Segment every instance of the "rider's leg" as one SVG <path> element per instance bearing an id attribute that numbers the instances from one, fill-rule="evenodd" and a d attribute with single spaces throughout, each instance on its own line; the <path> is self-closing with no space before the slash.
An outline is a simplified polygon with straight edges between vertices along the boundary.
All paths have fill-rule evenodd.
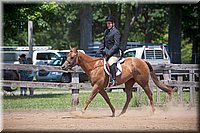
<path id="1" fill-rule="evenodd" d="M 114 63 L 110 66 L 110 70 L 112 77 L 112 79 L 110 83 L 108 84 L 111 86 L 115 86 L 116 84 L 116 63 Z"/>
<path id="2" fill-rule="evenodd" d="M 110 59 L 108 61 L 109 67 L 110 65 L 110 70 L 112 78 L 111 83 L 110 81 L 109 86 L 115 86 L 117 84 L 116 79 L 116 72 L 117 70 L 116 63 L 118 60 L 118 58 L 116 57 L 112 57 L 114 56 L 110 57 Z"/>

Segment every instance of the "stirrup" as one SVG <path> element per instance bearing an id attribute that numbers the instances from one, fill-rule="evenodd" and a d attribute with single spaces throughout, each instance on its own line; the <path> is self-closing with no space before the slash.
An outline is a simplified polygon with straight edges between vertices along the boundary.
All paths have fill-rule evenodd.
<path id="1" fill-rule="evenodd" d="M 109 87 L 114 86 L 118 85 L 117 84 L 116 80 L 112 79 L 113 80 L 109 82 Z"/>

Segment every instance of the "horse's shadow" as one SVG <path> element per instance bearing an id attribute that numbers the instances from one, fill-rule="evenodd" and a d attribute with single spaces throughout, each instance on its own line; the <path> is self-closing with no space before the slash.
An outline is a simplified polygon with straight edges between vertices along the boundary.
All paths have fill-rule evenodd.
<path id="1" fill-rule="evenodd" d="M 71 118 L 76 119 L 97 119 L 110 118 L 114 116 L 108 115 L 101 115 L 103 114 L 99 115 L 95 113 L 95 114 L 84 113 L 80 111 L 70 111 L 68 116 L 63 116 L 60 118 L 65 119 Z"/>

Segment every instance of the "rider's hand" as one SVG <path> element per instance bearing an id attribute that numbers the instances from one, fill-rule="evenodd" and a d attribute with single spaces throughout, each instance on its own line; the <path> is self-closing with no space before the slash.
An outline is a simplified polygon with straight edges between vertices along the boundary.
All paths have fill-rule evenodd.
<path id="1" fill-rule="evenodd" d="M 96 57 L 100 57 L 101 51 L 98 50 L 96 53 Z"/>
<path id="2" fill-rule="evenodd" d="M 107 53 L 105 49 L 102 51 L 102 55 L 104 56 L 108 54 Z"/>

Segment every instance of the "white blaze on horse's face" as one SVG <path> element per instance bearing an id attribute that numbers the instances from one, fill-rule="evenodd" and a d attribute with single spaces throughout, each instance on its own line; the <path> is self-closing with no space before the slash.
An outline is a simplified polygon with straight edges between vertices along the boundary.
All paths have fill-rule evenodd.
<path id="1" fill-rule="evenodd" d="M 70 48 L 70 51 L 65 62 L 63 63 L 62 68 L 63 69 L 68 70 L 70 68 L 75 67 L 73 66 L 77 65 L 77 61 L 78 51 L 77 49 L 79 48 Z"/>

